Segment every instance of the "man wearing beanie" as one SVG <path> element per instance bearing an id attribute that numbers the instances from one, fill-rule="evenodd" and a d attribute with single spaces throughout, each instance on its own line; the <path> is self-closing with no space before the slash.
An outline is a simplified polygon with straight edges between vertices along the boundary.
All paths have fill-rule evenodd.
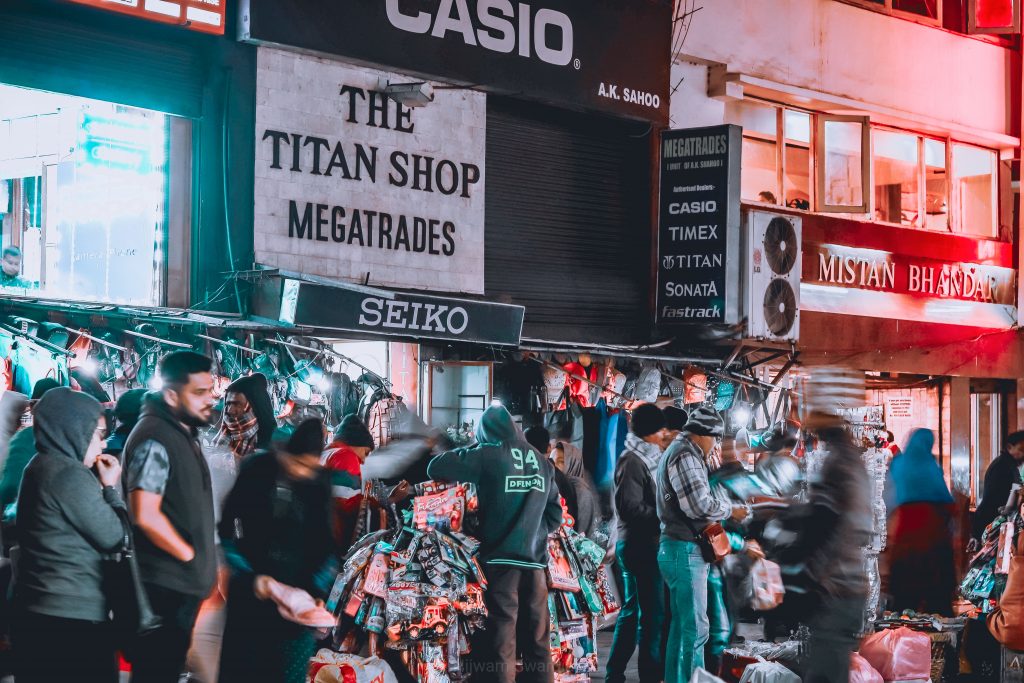
<path id="1" fill-rule="evenodd" d="M 488 590 L 484 593 L 488 611 L 487 627 L 480 635 L 479 659 L 473 663 L 485 680 L 506 683 L 516 681 L 516 652 L 522 653 L 523 671 L 519 682 L 551 683 L 553 675 L 550 653 L 548 589 L 545 571 L 548 557 L 547 536 L 561 525 L 562 513 L 557 487 L 554 483 L 553 465 L 524 440 L 507 410 L 501 406 L 490 406 L 482 415 L 476 431 L 477 444 L 438 455 L 428 466 L 429 477 L 445 481 L 475 483 L 478 489 L 480 557 L 487 567 Z"/>
<path id="2" fill-rule="evenodd" d="M 29 426 L 16 433 L 10 441 L 7 458 L 3 465 L 3 471 L 0 477 L 0 512 L 7 521 L 13 521 L 16 510 L 12 508 L 9 516 L 7 507 L 16 502 L 24 471 L 27 466 L 37 451 L 36 439 L 33 427 Z M 61 385 L 53 378 L 45 378 L 36 382 L 33 388 L 30 404 L 32 411 L 45 393 Z"/>
<path id="3" fill-rule="evenodd" d="M 617 461 L 614 474 L 614 502 L 618 520 L 618 541 L 616 545 L 616 557 L 621 571 L 625 595 L 617 621 L 607 666 L 606 681 L 610 683 L 624 683 L 626 666 L 639 644 L 638 670 L 640 683 L 656 683 L 664 678 L 661 648 L 664 607 L 663 603 L 664 587 L 657 561 L 657 545 L 660 528 L 657 510 L 655 476 L 667 435 L 665 414 L 653 404 L 643 403 L 632 410 L 630 433 L 626 435 L 625 449 Z"/>
<path id="4" fill-rule="evenodd" d="M 324 467 L 331 472 L 332 490 L 334 501 L 336 539 L 342 553 L 346 552 L 353 540 L 358 514 L 362 501 L 362 465 L 375 446 L 371 433 L 364 423 L 354 414 L 346 415 L 335 431 L 333 440 L 323 455 Z"/>
<path id="5" fill-rule="evenodd" d="M 709 622 L 707 613 L 709 564 L 704 558 L 699 542 L 700 532 L 710 524 L 731 518 L 739 522 L 751 514 L 748 506 L 733 506 L 724 499 L 716 497 L 709 484 L 708 459 L 721 441 L 724 429 L 722 419 L 712 407 L 702 406 L 690 414 L 682 432 L 668 447 L 658 467 L 656 478 L 658 515 L 661 521 L 661 535 L 658 554 L 658 564 L 669 590 L 672 617 L 666 649 L 665 683 L 687 683 L 696 668 L 704 668 L 704 649 L 709 637 Z"/>

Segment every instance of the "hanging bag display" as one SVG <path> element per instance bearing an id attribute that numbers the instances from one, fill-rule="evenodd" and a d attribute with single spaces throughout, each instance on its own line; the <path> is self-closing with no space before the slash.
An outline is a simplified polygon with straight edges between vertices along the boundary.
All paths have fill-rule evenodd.
<path id="1" fill-rule="evenodd" d="M 555 406 L 565 404 L 565 409 L 551 411 L 545 416 L 544 425 L 553 438 L 570 443 L 578 448 L 582 448 L 584 433 L 582 410 L 578 403 L 572 400 L 569 387 L 564 387 Z"/>
<path id="2" fill-rule="evenodd" d="M 119 637 L 129 641 L 138 635 L 143 635 L 152 631 L 160 626 L 160 619 L 153 611 L 142 582 L 135 552 L 134 537 L 127 511 L 123 508 L 113 508 L 122 523 L 123 537 L 123 546 L 116 558 L 109 562 L 105 574 L 105 590 L 113 615 L 114 628 Z"/>

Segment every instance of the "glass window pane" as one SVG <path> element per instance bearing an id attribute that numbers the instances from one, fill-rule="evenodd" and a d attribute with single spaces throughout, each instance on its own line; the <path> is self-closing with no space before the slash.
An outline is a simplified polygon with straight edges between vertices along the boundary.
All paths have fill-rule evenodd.
<path id="1" fill-rule="evenodd" d="M 935 230 L 948 230 L 949 216 L 949 198 L 948 175 L 946 167 L 946 144 L 942 141 L 926 138 L 924 142 L 925 170 L 925 181 L 926 185 L 924 227 Z"/>
<path id="2" fill-rule="evenodd" d="M 970 234 L 989 237 L 997 234 L 995 193 L 996 181 L 996 155 L 994 151 L 954 143 L 952 152 L 955 177 L 954 180 L 959 199 L 958 222 L 958 231 Z"/>
<path id="3" fill-rule="evenodd" d="M 17 144 L 6 144 L 0 154 L 0 177 L 11 211 L 2 215 L 2 246 L 16 246 L 20 250 L 4 259 L 0 287 L 40 290 L 46 295 L 58 298 L 144 305 L 161 305 L 167 194 L 167 152 L 169 145 L 169 117 L 163 114 L 102 101 L 0 85 L 0 127 L 9 127 L 11 143 L 19 130 Z"/>
<path id="4" fill-rule="evenodd" d="M 933 19 L 938 19 L 938 8 L 941 0 L 893 0 L 892 5 L 893 9 Z"/>
<path id="5" fill-rule="evenodd" d="M 905 225 L 917 225 L 919 217 L 919 167 L 918 136 L 882 130 L 873 130 L 875 220 Z"/>
<path id="6" fill-rule="evenodd" d="M 811 118 L 809 114 L 797 111 L 785 110 L 784 114 L 785 148 L 785 156 L 784 198 L 786 207 L 810 210 L 811 171 L 810 134 Z"/>
<path id="7" fill-rule="evenodd" d="M 825 205 L 835 207 L 844 206 L 858 207 L 863 205 L 864 185 L 862 162 L 862 135 L 864 123 L 858 122 L 825 120 L 824 125 L 824 195 L 822 199 Z"/>
<path id="8" fill-rule="evenodd" d="M 733 104 L 732 121 L 742 126 L 744 130 L 741 172 L 741 198 L 745 201 L 761 202 L 773 204 L 778 203 L 779 192 L 778 185 L 778 164 L 777 147 L 778 141 L 777 108 L 772 106 L 750 101 Z"/>

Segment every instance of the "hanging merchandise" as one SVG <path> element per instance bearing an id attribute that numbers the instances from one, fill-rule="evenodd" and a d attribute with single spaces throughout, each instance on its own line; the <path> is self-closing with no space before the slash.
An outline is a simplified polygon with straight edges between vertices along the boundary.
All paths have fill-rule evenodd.
<path id="1" fill-rule="evenodd" d="M 623 396 L 627 380 L 626 375 L 616 369 L 609 363 L 605 380 L 603 384 L 603 391 L 600 397 L 606 400 L 610 406 L 619 407 L 623 404 Z"/>
<path id="2" fill-rule="evenodd" d="M 546 390 L 546 403 L 554 409 L 559 409 L 564 401 L 563 392 L 567 385 L 567 375 L 563 369 L 552 364 L 544 363 L 543 375 L 544 383 Z"/>
<path id="3" fill-rule="evenodd" d="M 565 386 L 553 405 L 565 404 L 565 408 L 552 411 L 546 414 L 544 423 L 552 438 L 559 441 L 567 442 L 582 450 L 584 439 L 584 426 L 582 409 L 575 401 L 571 400 L 568 387 Z"/>
<path id="4" fill-rule="evenodd" d="M 587 365 L 577 362 L 569 362 L 562 366 L 567 376 L 567 381 L 571 396 L 583 407 L 588 407 L 592 405 L 591 398 L 591 391 L 594 386 L 598 386 L 598 374 L 597 367 L 590 362 L 589 356 L 581 355 L 581 360 L 587 360 Z"/>
<path id="5" fill-rule="evenodd" d="M 426 683 L 461 678 L 465 668 L 461 658 L 469 652 L 469 637 L 483 625 L 487 613 L 483 596 L 487 583 L 477 556 L 479 542 L 461 532 L 466 515 L 477 511 L 476 493 L 472 486 L 429 481 L 415 486 L 411 508 L 402 513 L 401 526 L 366 535 L 349 550 L 326 605 L 338 618 L 334 639 L 340 652 L 358 653 L 368 636 L 373 652 L 381 639 L 387 648 L 407 652 L 410 672 L 418 681 Z"/>
<path id="6" fill-rule="evenodd" d="M 707 391 L 708 386 L 707 375 L 703 370 L 694 366 L 686 368 L 683 374 L 683 380 L 685 385 L 684 402 L 686 404 L 705 403 Z"/>
<path id="7" fill-rule="evenodd" d="M 648 403 L 655 403 L 658 398 L 661 386 L 661 373 L 659 369 L 655 367 L 646 367 L 641 370 L 637 383 L 634 395 L 636 401 Z"/>
<path id="8" fill-rule="evenodd" d="M 563 506 L 563 526 L 549 538 L 548 566 L 547 570 L 549 589 L 548 603 L 550 619 L 551 649 L 555 683 L 589 683 L 590 674 L 598 671 L 598 656 L 596 646 L 596 637 L 601 621 L 609 621 L 620 609 L 612 589 L 606 566 L 601 564 L 606 551 L 595 542 L 573 530 L 574 521 Z"/>
<path id="9" fill-rule="evenodd" d="M 494 383 L 494 396 L 501 401 L 513 416 L 538 415 L 548 404 L 544 375 L 540 365 L 531 359 L 525 358 L 519 360 L 511 359 L 500 364 L 495 368 Z"/>
<path id="10" fill-rule="evenodd" d="M 360 657 L 356 655 L 338 653 L 322 648 L 310 662 L 308 683 L 397 683 L 398 679 L 387 663 L 377 657 Z"/>

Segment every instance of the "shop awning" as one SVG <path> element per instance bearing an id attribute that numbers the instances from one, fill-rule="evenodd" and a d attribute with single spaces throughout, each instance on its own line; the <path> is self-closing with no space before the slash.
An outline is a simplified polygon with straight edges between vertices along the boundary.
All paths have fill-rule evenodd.
<path id="1" fill-rule="evenodd" d="M 435 339 L 490 344 L 498 346 L 517 346 L 520 342 L 525 312 L 525 307 L 477 300 L 389 290 L 318 278 L 278 270 L 264 279 L 256 289 L 253 311 L 263 318 L 299 327 L 418 339 Z"/>

